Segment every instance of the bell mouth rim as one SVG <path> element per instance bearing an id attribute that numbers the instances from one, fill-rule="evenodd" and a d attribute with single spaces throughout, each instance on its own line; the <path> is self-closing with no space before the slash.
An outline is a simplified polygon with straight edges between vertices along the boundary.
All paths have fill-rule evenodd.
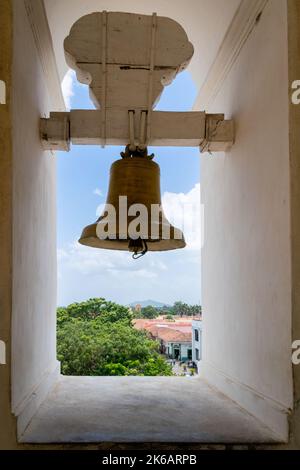
<path id="1" fill-rule="evenodd" d="M 110 237 L 101 238 L 97 236 L 97 223 L 88 225 L 84 228 L 78 241 L 80 244 L 94 248 L 109 249 L 113 250 L 128 251 L 128 244 L 133 238 L 127 233 L 115 233 Z M 187 247 L 186 244 L 183 232 L 171 225 L 169 225 L 169 232 L 155 233 L 147 234 L 150 236 L 138 236 L 134 238 L 138 239 L 139 238 L 145 241 L 147 244 L 148 251 L 169 251 Z M 174 237 L 175 229 L 180 236 Z"/>
<path id="2" fill-rule="evenodd" d="M 86 237 L 81 237 L 78 241 L 81 245 L 88 246 L 92 248 L 98 248 L 103 249 L 125 251 L 129 251 L 128 246 L 130 238 L 124 239 L 105 239 L 101 240 L 100 238 L 93 236 L 88 236 Z M 147 243 L 148 251 L 170 251 L 185 248 L 186 244 L 184 238 L 180 239 L 153 239 L 142 239 Z"/>

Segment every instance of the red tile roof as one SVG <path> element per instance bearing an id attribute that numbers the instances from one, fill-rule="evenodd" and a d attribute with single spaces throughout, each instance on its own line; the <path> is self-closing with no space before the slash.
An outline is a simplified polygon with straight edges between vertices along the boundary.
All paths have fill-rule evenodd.
<path id="1" fill-rule="evenodd" d="M 144 329 L 148 331 L 154 338 L 157 338 L 165 342 L 192 342 L 192 330 L 191 321 L 182 321 L 170 322 L 158 319 L 152 320 L 136 319 L 134 323 L 135 328 L 140 329 Z"/>

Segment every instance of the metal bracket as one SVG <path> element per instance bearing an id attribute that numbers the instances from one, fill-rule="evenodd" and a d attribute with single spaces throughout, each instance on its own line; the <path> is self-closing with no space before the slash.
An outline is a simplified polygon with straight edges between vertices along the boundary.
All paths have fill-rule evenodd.
<path id="1" fill-rule="evenodd" d="M 40 134 L 42 145 L 45 150 L 53 150 L 70 151 L 70 113 L 66 112 L 51 112 L 49 119 L 43 118 L 40 119 Z"/>
<path id="2" fill-rule="evenodd" d="M 141 111 L 139 115 L 139 137 L 138 141 L 135 137 L 135 110 L 128 110 L 129 128 L 129 147 L 130 151 L 138 150 L 143 152 L 147 148 L 146 141 L 146 129 L 148 122 L 148 111 Z"/>
<path id="3" fill-rule="evenodd" d="M 149 142 L 151 137 L 151 124 L 152 114 L 153 104 L 152 106 L 153 98 L 153 78 L 155 62 L 155 51 L 156 43 L 157 21 L 157 14 L 153 12 L 152 17 L 151 43 L 150 59 L 149 76 L 148 96 L 147 117 L 147 125 L 146 146 Z"/>
<path id="4" fill-rule="evenodd" d="M 202 154 L 206 152 L 210 153 L 214 152 L 227 151 L 231 148 L 234 143 L 234 120 L 224 120 L 224 114 L 206 114 L 205 133 L 205 138 L 200 145 L 200 150 Z"/>
<path id="5" fill-rule="evenodd" d="M 101 80 L 102 86 L 101 113 L 101 124 L 102 132 L 101 130 L 102 140 L 102 148 L 105 148 L 106 140 L 106 99 L 107 77 L 107 12 L 103 10 L 102 15 L 102 82 Z"/>
<path id="6" fill-rule="evenodd" d="M 134 118 L 135 112 L 134 110 L 130 110 L 128 111 L 129 121 L 129 150 L 131 151 L 135 151 L 136 149 L 135 137 L 134 124 Z"/>

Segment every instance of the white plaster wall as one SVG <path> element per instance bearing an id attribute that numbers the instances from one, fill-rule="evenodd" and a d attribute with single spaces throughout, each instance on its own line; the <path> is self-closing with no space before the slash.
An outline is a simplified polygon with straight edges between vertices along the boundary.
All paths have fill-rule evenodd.
<path id="1" fill-rule="evenodd" d="M 13 269 L 12 368 L 12 397 L 13 409 L 19 412 L 23 402 L 42 381 L 47 373 L 55 367 L 56 349 L 55 337 L 56 333 L 55 321 L 56 299 L 56 212 L 55 157 L 49 153 L 42 150 L 39 137 L 39 117 L 48 114 L 50 109 L 45 82 L 31 31 L 22 0 L 13 0 L 14 28 L 13 93 Z"/>
<path id="2" fill-rule="evenodd" d="M 192 349 L 192 343 L 181 343 L 181 358 L 187 358 L 188 356 L 188 350 L 191 349 Z"/>
<path id="3" fill-rule="evenodd" d="M 202 356 L 202 321 L 199 321 L 193 320 L 192 325 L 192 358 L 193 362 L 197 362 L 196 355 L 196 349 L 198 349 L 199 353 L 199 360 L 201 360 Z M 195 333 L 196 329 L 198 332 L 198 336 L 199 340 L 197 342 L 195 339 Z"/>
<path id="4" fill-rule="evenodd" d="M 74 22 L 82 16 L 97 11 L 120 11 L 145 14 L 151 15 L 154 11 L 161 16 L 167 16 L 179 22 L 185 30 L 195 49 L 194 56 L 189 66 L 189 68 L 199 89 L 204 81 L 209 68 L 213 61 L 230 22 L 241 0 L 193 0 L 150 0 L 91 0 L 87 1 L 77 0 L 44 0 L 59 70 L 62 79 L 67 69 L 64 57 L 63 42 Z"/>
<path id="5" fill-rule="evenodd" d="M 287 42 L 285 0 L 270 0 L 257 27 L 252 33 L 209 112 L 222 112 L 236 120 L 237 142 L 230 153 L 202 159 L 202 199 L 205 205 L 205 243 L 203 251 L 203 290 L 204 364 L 211 383 L 219 373 L 228 383 L 236 383 L 239 391 L 232 396 L 244 404 L 242 395 L 247 388 L 258 402 L 250 409 L 263 421 L 272 424 L 268 409 L 259 407 L 264 398 L 284 411 L 292 406 L 292 386 L 290 356 L 291 341 L 289 195 Z M 38 118 L 50 110 L 46 87 L 22 0 L 14 0 L 15 42 L 13 111 L 14 119 L 14 196 L 13 285 L 13 406 L 17 407 L 32 392 L 55 363 L 56 256 L 55 248 L 55 160 L 41 149 L 38 132 Z M 191 69 L 199 87 L 204 80 L 240 0 L 224 0 L 151 1 L 90 0 L 45 0 L 61 77 L 65 70 L 62 43 L 73 22 L 88 12 L 105 9 L 149 13 L 153 11 L 173 18 L 182 24 L 196 49 Z M 220 389 L 223 382 L 215 380 Z M 230 388 L 223 389 L 230 395 Z"/>
<path id="6" fill-rule="evenodd" d="M 249 38 L 209 112 L 224 112 L 227 117 L 234 117 L 236 125 L 236 143 L 229 153 L 202 157 L 202 199 L 205 209 L 205 239 L 202 257 L 203 301 L 203 354 L 205 375 L 230 394 L 230 387 L 235 384 L 233 398 L 245 405 L 243 393 L 252 394 L 250 410 L 280 433 L 285 424 L 269 416 L 272 407 L 286 411 L 292 406 L 291 343 L 291 289 L 289 193 L 287 37 L 286 2 L 282 0 L 270 0 L 259 22 Z M 264 409 L 264 401 L 268 402 L 268 407 Z"/>

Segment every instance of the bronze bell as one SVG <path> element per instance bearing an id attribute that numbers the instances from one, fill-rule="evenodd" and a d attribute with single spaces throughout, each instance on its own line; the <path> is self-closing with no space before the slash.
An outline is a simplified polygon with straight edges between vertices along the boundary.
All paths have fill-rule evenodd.
<path id="1" fill-rule="evenodd" d="M 153 155 L 148 156 L 146 152 L 142 153 L 134 152 L 129 154 L 128 147 L 125 153 L 121 154 L 123 158 L 116 161 L 111 165 L 109 188 L 104 211 L 96 222 L 84 228 L 79 240 L 81 244 L 93 247 L 116 250 L 127 250 L 133 252 L 133 257 L 138 257 L 149 251 L 166 251 L 185 247 L 185 241 L 182 232 L 170 224 L 163 212 L 161 205 L 160 180 L 160 169 L 158 164 L 152 161 Z M 135 204 L 142 204 L 145 209 L 141 212 L 135 213 Z M 133 236 L 131 228 L 132 224 L 139 233 Z M 108 211 L 111 207 L 115 208 L 112 214 Z M 127 195 L 126 206 L 124 202 Z M 137 213 L 140 217 L 137 221 Z M 133 212 L 128 208 L 132 207 Z M 113 221 L 111 216 L 115 216 Z"/>

